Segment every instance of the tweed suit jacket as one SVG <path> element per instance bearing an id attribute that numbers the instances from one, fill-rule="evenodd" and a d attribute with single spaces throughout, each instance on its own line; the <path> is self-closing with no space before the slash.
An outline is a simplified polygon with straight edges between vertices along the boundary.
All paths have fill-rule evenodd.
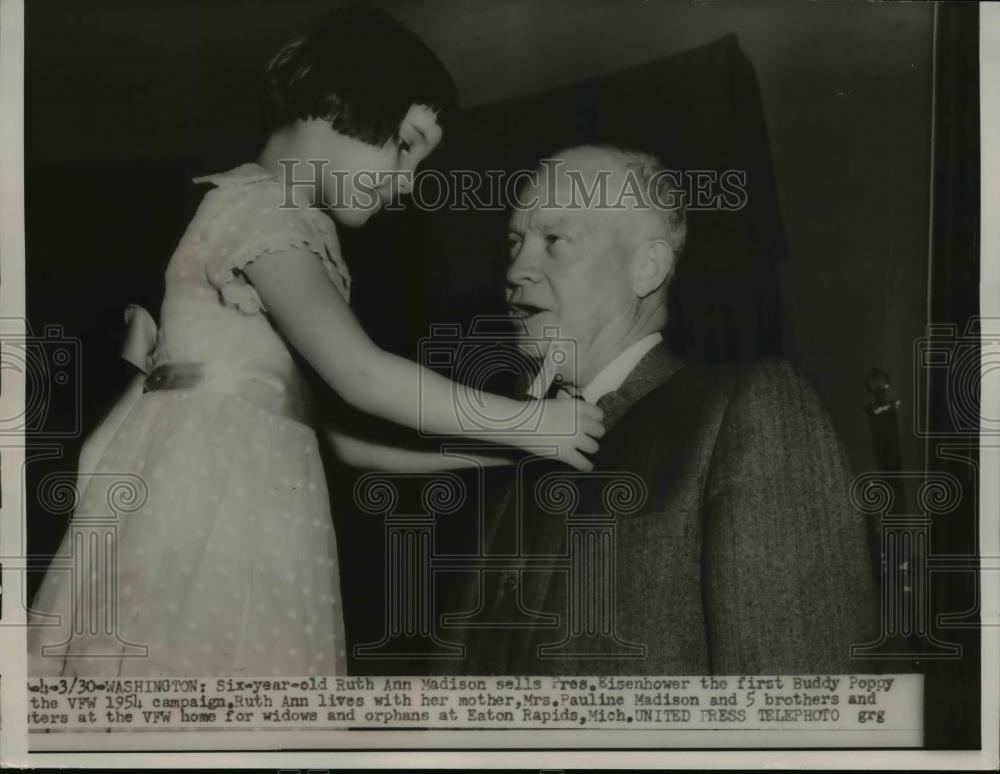
<path id="1" fill-rule="evenodd" d="M 641 478 L 647 491 L 645 504 L 634 513 L 616 517 L 612 592 L 603 595 L 614 617 L 608 637 L 608 616 L 600 613 L 601 636 L 569 638 L 574 604 L 585 635 L 595 611 L 580 610 L 565 565 L 551 569 L 551 558 L 567 557 L 567 519 L 542 511 L 534 500 L 543 477 L 568 467 L 537 459 L 525 466 L 519 484 L 508 489 L 489 518 L 483 538 L 487 555 L 516 557 L 516 568 L 467 585 L 456 609 L 473 612 L 476 625 L 459 632 L 467 654 L 460 668 L 466 674 L 694 674 L 843 673 L 864 671 L 849 655 L 850 644 L 876 640 L 877 612 L 876 578 L 864 519 L 849 505 L 850 476 L 845 454 L 814 392 L 790 364 L 779 360 L 720 366 L 682 364 L 660 343 L 645 356 L 618 390 L 598 403 L 605 409 L 607 431 L 595 460 L 595 472 L 623 471 Z M 600 513 L 599 493 L 583 483 L 578 513 Z"/>

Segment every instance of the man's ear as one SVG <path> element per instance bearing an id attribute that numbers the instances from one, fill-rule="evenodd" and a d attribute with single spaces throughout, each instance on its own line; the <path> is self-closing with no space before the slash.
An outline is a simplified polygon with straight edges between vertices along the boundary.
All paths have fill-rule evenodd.
<path id="1" fill-rule="evenodd" d="M 675 261 L 675 254 L 670 245 L 663 239 L 651 239 L 640 246 L 636 258 L 633 276 L 633 289 L 638 298 L 644 298 L 656 291 L 665 283 L 673 270 Z"/>

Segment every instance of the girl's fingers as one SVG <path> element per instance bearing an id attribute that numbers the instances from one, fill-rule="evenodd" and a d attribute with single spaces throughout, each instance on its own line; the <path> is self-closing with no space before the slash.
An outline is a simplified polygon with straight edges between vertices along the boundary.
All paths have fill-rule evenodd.
<path id="1" fill-rule="evenodd" d="M 588 436 L 595 438 L 601 438 L 606 432 L 603 424 L 597 421 L 588 420 L 584 420 L 583 425 L 583 432 Z"/>
<path id="2" fill-rule="evenodd" d="M 582 415 L 598 422 L 602 422 L 604 418 L 604 413 L 602 409 L 595 404 L 583 401 L 581 401 L 582 405 Z"/>
<path id="3" fill-rule="evenodd" d="M 586 436 L 581 436 L 576 444 L 576 448 L 581 451 L 586 453 L 593 454 L 597 452 L 599 448 L 597 441 L 590 437 Z"/>
<path id="4" fill-rule="evenodd" d="M 593 463 L 581 454 L 575 451 L 568 455 L 567 454 L 566 462 L 576 469 L 585 472 L 590 472 L 593 468 Z"/>

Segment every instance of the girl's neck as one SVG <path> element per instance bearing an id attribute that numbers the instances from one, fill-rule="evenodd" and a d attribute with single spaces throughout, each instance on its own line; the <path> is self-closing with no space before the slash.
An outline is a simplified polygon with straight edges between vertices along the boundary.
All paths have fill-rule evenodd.
<path id="1" fill-rule="evenodd" d="M 270 136 L 256 160 L 257 164 L 275 175 L 285 187 L 293 202 L 300 207 L 310 207 L 315 205 L 317 191 L 311 185 L 302 185 L 302 181 L 310 181 L 314 173 L 313 167 L 301 161 L 303 157 L 301 149 L 293 136 L 286 132 L 278 131 Z M 300 183 L 296 185 L 291 185 L 293 180 Z"/>

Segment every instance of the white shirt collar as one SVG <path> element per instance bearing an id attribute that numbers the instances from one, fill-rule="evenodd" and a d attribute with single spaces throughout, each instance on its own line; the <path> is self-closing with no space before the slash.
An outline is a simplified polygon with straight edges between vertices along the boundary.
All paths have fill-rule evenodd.
<path id="1" fill-rule="evenodd" d="M 589 402 L 595 403 L 603 396 L 618 389 L 646 354 L 662 340 L 662 333 L 656 332 L 646 336 L 632 344 L 606 365 L 582 391 L 582 397 Z M 529 393 L 532 397 L 539 398 L 544 397 L 548 385 L 544 384 L 544 372 L 540 372 L 533 383 Z"/>
<path id="2" fill-rule="evenodd" d="M 621 386 L 645 355 L 662 340 L 661 332 L 655 332 L 637 341 L 621 353 L 598 373 L 590 383 L 583 388 L 582 395 L 587 402 L 595 403 L 603 396 L 616 390 Z"/>

